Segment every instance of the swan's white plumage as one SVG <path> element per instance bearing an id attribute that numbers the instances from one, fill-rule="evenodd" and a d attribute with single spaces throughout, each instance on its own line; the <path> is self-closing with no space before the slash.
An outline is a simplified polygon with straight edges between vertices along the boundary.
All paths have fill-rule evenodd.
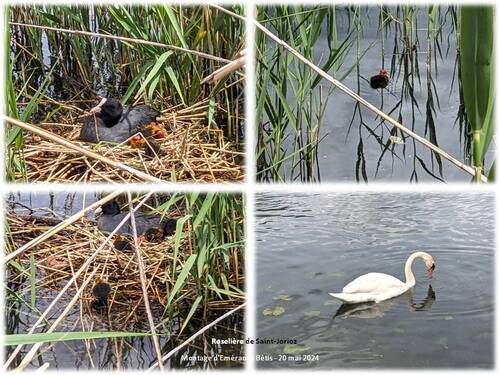
<path id="1" fill-rule="evenodd" d="M 406 282 L 405 283 L 390 275 L 381 273 L 370 273 L 360 276 L 348 284 L 343 288 L 342 293 L 328 293 L 333 297 L 338 299 L 345 303 L 380 302 L 397 296 L 402 294 L 415 285 L 415 280 L 411 268 L 414 259 L 418 258 L 422 258 L 428 268 L 432 267 L 431 274 L 434 267 L 434 260 L 430 254 L 423 252 L 414 252 L 408 259 L 405 265 Z"/>
<path id="2" fill-rule="evenodd" d="M 368 273 L 357 278 L 345 286 L 342 291 L 344 293 L 380 293 L 384 292 L 389 288 L 400 288 L 406 286 L 403 282 L 396 278 L 390 275 L 381 273 Z"/>

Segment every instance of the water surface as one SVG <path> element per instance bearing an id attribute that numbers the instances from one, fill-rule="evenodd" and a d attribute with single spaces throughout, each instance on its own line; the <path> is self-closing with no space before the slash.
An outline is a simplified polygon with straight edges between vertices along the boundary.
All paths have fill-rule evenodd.
<path id="1" fill-rule="evenodd" d="M 438 38 L 432 34 L 428 40 L 428 7 L 416 7 L 411 25 L 410 42 L 414 47 L 409 58 L 406 72 L 403 52 L 405 48 L 401 25 L 403 17 L 393 6 L 387 8 L 395 20 L 381 28 L 378 7 L 360 7 L 360 32 L 354 31 L 356 21 L 353 9 L 348 10 L 343 6 L 337 6 L 336 11 L 336 21 L 339 44 L 346 40 L 351 41 L 351 47 L 337 72 L 327 71 L 369 102 L 421 136 L 425 137 L 460 161 L 470 165 L 469 137 L 464 130 L 467 126 L 459 113 L 463 110 L 460 98 L 457 40 L 453 26 L 453 19 L 449 7 L 441 7 L 437 23 L 441 26 Z M 398 131 L 397 135 L 402 143 L 390 143 L 392 125 L 382 122 L 374 113 L 362 106 L 358 110 L 354 100 L 323 80 L 323 97 L 327 104 L 321 127 L 318 156 L 319 172 L 314 179 L 324 181 L 421 181 L 471 181 L 470 175 L 442 158 L 442 173 L 436 158 L 429 149 Z M 326 62 L 329 51 L 326 19 L 323 24 L 323 34 L 314 47 L 314 62 L 320 67 Z M 391 77 L 389 86 L 383 90 L 373 90 L 367 80 L 377 74 L 381 68 L 387 69 Z M 300 180 L 300 171 L 294 160 L 284 161 L 283 174 L 289 180 Z M 294 92 L 289 88 L 288 101 L 295 104 Z M 492 149 L 487 158 L 487 171 L 493 159 Z M 286 143 L 289 150 L 294 138 L 290 136 Z M 314 95 L 319 99 L 319 90 L 315 89 Z M 359 61 L 359 72 L 355 65 Z"/>
<path id="2" fill-rule="evenodd" d="M 492 193 L 465 193 L 347 194 L 261 194 L 257 200 L 257 337 L 266 338 L 296 339 L 302 354 L 318 354 L 320 361 L 267 361 L 259 363 L 259 367 L 328 368 L 346 367 L 395 368 L 453 368 L 474 367 L 489 368 L 493 367 L 494 271 L 494 198 Z M 369 272 L 387 273 L 404 280 L 404 262 L 415 249 L 429 251 L 435 258 L 436 268 L 432 282 L 428 281 L 423 263 L 417 260 L 412 267 L 418 284 L 412 290 L 384 303 L 356 307 L 357 311 L 338 311 L 342 304 L 329 296 L 328 292 L 338 292 L 356 277 Z M 286 345 L 258 345 L 258 354 L 272 354 L 274 359 L 285 352 L 294 352 L 294 348 Z M 282 307 L 285 311 L 280 316 L 264 315 L 264 310 Z"/>

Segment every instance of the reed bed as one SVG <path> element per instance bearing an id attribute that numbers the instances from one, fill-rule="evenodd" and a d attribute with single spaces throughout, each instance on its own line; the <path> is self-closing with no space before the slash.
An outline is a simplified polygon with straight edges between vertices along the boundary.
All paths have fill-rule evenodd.
<path id="1" fill-rule="evenodd" d="M 242 164 L 243 153 L 223 135 L 223 129 L 206 126 L 206 118 L 209 107 L 208 101 L 204 101 L 189 108 L 164 112 L 158 120 L 158 125 L 166 130 L 168 134 L 166 138 L 158 142 L 159 150 L 152 155 L 147 155 L 146 150 L 133 147 L 127 143 L 118 145 L 109 143 L 103 143 L 95 145 L 77 141 L 81 124 L 74 124 L 73 114 L 56 124 L 44 123 L 43 128 L 51 133 L 59 135 L 75 144 L 89 149 L 98 154 L 128 166 L 164 181 L 203 182 L 235 182 L 243 180 L 244 172 Z M 32 134 L 25 135 L 23 154 L 25 166 L 24 171 L 16 173 L 16 179 L 25 179 L 32 182 L 120 182 L 125 183 L 144 182 L 141 177 L 124 171 L 119 171 L 111 165 L 91 158 L 66 147 Z"/>
<path id="2" fill-rule="evenodd" d="M 95 221 L 84 217 L 68 225 L 55 234 L 27 250 L 7 263 L 8 275 L 7 299 L 19 301 L 33 311 L 36 317 L 40 314 L 38 301 L 60 292 L 76 275 L 75 284 L 64 294 L 78 296 L 77 288 L 88 283 L 79 297 L 80 317 L 73 323 L 74 317 L 65 323 L 72 322 L 70 330 L 77 331 L 76 327 L 81 326 L 81 332 L 106 331 L 130 331 L 131 324 L 146 324 L 148 315 L 152 318 L 150 332 L 170 336 L 178 335 L 188 328 L 197 330 L 195 321 L 208 325 L 212 319 L 244 303 L 243 201 L 241 196 L 237 195 L 192 193 L 167 195 L 161 194 L 150 195 L 138 194 L 132 200 L 146 202 L 147 211 L 154 210 L 168 217 L 177 219 L 176 233 L 159 243 L 141 242 L 139 246 L 140 259 L 134 250 L 118 250 L 113 245 L 113 241 L 106 242 L 108 236 L 99 231 Z M 47 210 L 33 208 L 28 214 L 11 209 L 6 214 L 7 234 L 5 239 L 7 255 L 61 222 L 58 218 L 47 216 Z M 106 312 L 96 310 L 92 305 L 92 287 L 102 280 L 110 284 L 112 289 Z M 109 324 L 97 324 L 104 313 Z M 58 303 L 61 309 L 66 302 L 62 299 Z M 52 341 L 50 336 L 47 332 L 47 341 Z M 59 331 L 69 329 L 62 327 Z"/>
<path id="3" fill-rule="evenodd" d="M 133 161 L 134 165 L 166 180 L 209 181 L 240 181 L 243 173 L 241 163 L 233 163 L 234 152 L 243 152 L 244 73 L 242 64 L 245 36 L 245 23 L 209 6 L 185 6 L 157 5 L 135 6 L 29 6 L 6 7 L 6 20 L 10 23 L 5 37 L 7 70 L 6 85 L 6 116 L 28 123 L 77 125 L 67 117 L 67 109 L 76 111 L 84 109 L 100 95 L 119 98 L 123 104 L 132 105 L 140 102 L 181 117 L 176 119 L 182 127 L 190 126 L 190 133 L 173 130 L 182 140 L 169 140 L 164 146 L 167 152 L 178 146 L 181 141 L 188 142 L 188 149 L 176 162 L 170 151 L 162 166 L 147 165 L 136 152 Z M 6 130 L 6 172 L 8 180 L 43 181 L 43 175 L 54 181 L 65 181 L 62 176 L 70 169 L 74 172 L 80 166 L 72 161 L 80 156 L 66 150 L 63 160 L 72 164 L 53 179 L 54 170 L 38 170 L 39 160 L 45 162 L 44 153 L 51 154 L 51 146 L 45 143 L 37 147 L 32 143 L 31 135 L 15 126 L 7 125 Z M 81 179 L 89 181 L 133 180 L 130 176 L 117 173 L 114 177 L 107 168 L 88 171 L 87 175 L 69 176 L 68 183 Z M 187 118 L 185 110 L 204 104 L 204 109 Z M 129 150 L 116 156 L 117 161 L 133 156 Z M 243 14 L 243 6 L 229 7 L 239 14 Z M 224 71 L 215 81 L 209 79 L 215 72 Z M 240 61 L 234 69 L 225 69 L 234 61 Z M 25 159 L 26 153 L 36 156 L 35 161 Z"/>
<path id="4" fill-rule="evenodd" d="M 277 6 L 259 6 L 256 11 L 257 105 L 256 115 L 257 129 L 257 178 L 262 181 L 321 181 L 321 164 L 326 165 L 319 156 L 330 152 L 320 143 L 327 137 L 345 138 L 347 144 L 351 132 L 358 136 L 358 142 L 352 144 L 352 150 L 357 159 L 353 167 L 354 177 L 357 182 L 368 182 L 371 172 L 376 179 L 380 170 L 394 167 L 395 163 L 403 163 L 408 172 L 410 182 L 418 182 L 422 173 L 444 183 L 443 160 L 447 160 L 482 182 L 488 181 L 481 171 L 487 149 L 491 151 L 490 142 L 493 132 L 490 126 L 483 127 L 485 146 L 472 159 L 471 150 L 474 110 L 467 110 L 467 89 L 473 93 L 474 73 L 465 78 L 459 72 L 468 66 L 475 67 L 480 66 L 469 57 L 478 49 L 471 45 L 466 53 L 462 53 L 458 41 L 474 43 L 473 31 L 465 38 L 461 33 L 461 28 L 467 20 L 460 7 L 431 5 L 427 7 L 408 5 L 370 7 L 360 6 Z M 450 95 L 456 93 L 459 103 L 454 125 L 448 120 L 447 125 L 458 126 L 456 145 L 464 152 L 461 160 L 441 148 L 438 124 L 443 121 L 437 81 L 441 63 L 445 56 L 456 54 L 455 66 L 450 81 Z M 379 105 L 364 100 L 362 89 L 367 87 L 365 55 L 375 48 L 380 49 L 380 67 L 390 71 L 389 95 L 381 91 Z M 338 100 L 342 104 L 337 88 L 355 99 L 346 134 L 325 134 L 324 123 L 336 129 L 343 125 L 340 118 L 328 116 L 329 101 Z M 482 63 L 479 70 L 484 73 L 478 86 L 485 87 L 482 107 L 487 124 L 491 123 L 494 94 L 491 88 L 492 78 L 491 49 L 485 48 L 485 52 L 477 54 Z M 369 43 L 360 43 L 366 39 L 364 18 L 375 15 L 379 20 L 376 39 Z M 492 40 L 491 26 L 493 18 L 491 8 L 485 7 L 484 18 L 489 25 L 483 27 L 488 43 Z M 348 88 L 342 81 L 354 71 L 358 81 Z M 368 158 L 364 155 L 379 148 L 381 156 Z M 371 120 L 362 107 L 368 107 L 376 116 Z M 334 85 L 322 85 L 322 78 Z"/>

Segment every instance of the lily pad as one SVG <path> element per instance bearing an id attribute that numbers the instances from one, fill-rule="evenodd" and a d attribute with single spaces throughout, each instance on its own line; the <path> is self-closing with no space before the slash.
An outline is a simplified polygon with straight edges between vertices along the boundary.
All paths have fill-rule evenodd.
<path id="1" fill-rule="evenodd" d="M 305 316 L 310 317 L 315 317 L 320 315 L 321 313 L 322 312 L 318 310 L 314 310 L 312 311 L 308 311 L 304 313 Z"/>
<path id="2" fill-rule="evenodd" d="M 446 321 L 452 320 L 455 318 L 452 316 L 445 316 L 444 319 Z"/>
<path id="3" fill-rule="evenodd" d="M 288 295 L 283 294 L 281 295 L 276 296 L 278 297 L 274 297 L 274 300 L 291 301 L 292 299 L 293 298 Z"/>
<path id="4" fill-rule="evenodd" d="M 338 278 L 344 277 L 346 274 L 345 272 L 339 271 L 338 272 L 334 272 L 330 274 L 332 276 Z"/>
<path id="5" fill-rule="evenodd" d="M 305 345 L 301 344 L 289 344 L 284 347 L 283 351 L 285 354 L 292 355 L 298 354 L 307 351 L 309 351 L 311 348 Z"/>
<path id="6" fill-rule="evenodd" d="M 263 313 L 264 316 L 277 316 L 282 315 L 285 311 L 285 309 L 281 306 L 277 306 L 273 309 L 274 308 L 268 308 L 264 309 L 262 313 Z"/>

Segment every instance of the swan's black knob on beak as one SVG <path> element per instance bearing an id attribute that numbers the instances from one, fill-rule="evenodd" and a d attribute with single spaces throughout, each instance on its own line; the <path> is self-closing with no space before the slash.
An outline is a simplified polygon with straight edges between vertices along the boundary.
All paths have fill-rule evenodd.
<path id="1" fill-rule="evenodd" d="M 435 264 L 433 264 L 427 271 L 429 279 L 432 279 L 433 272 L 435 269 Z"/>

